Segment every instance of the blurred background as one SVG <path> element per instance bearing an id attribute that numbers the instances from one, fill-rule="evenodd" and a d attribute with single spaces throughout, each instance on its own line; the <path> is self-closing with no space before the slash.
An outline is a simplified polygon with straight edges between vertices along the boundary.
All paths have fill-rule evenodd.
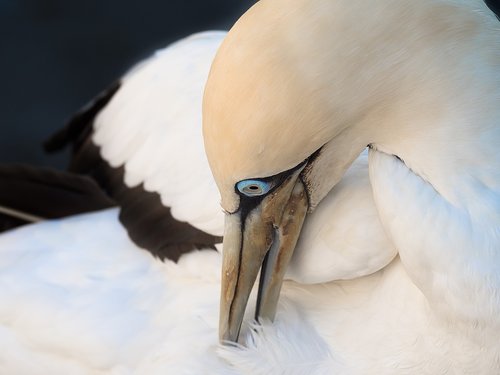
<path id="1" fill-rule="evenodd" d="M 0 0 L 0 70 L 1 74 L 0 105 L 0 162 L 25 162 L 33 164 L 64 167 L 67 155 L 45 155 L 41 147 L 43 140 L 62 126 L 69 117 L 96 94 L 120 76 L 134 63 L 150 55 L 153 51 L 194 32 L 212 29 L 228 29 L 244 11 L 254 4 L 253 0 L 22 0 Z M 499 0 L 490 1 L 488 5 L 499 15 Z"/>
<path id="2" fill-rule="evenodd" d="M 134 63 L 149 56 L 153 51 L 194 32 L 215 29 L 228 29 L 255 1 L 251 0 L 40 0 L 0 0 L 0 162 L 25 162 L 33 164 L 64 167 L 67 156 L 63 154 L 45 155 L 40 144 L 50 135 L 63 126 L 66 120 L 89 100 L 128 70 Z"/>

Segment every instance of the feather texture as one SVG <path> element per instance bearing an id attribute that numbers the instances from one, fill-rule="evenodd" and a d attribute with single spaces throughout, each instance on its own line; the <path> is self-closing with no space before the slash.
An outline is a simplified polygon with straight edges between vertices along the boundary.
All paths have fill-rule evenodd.
<path id="1" fill-rule="evenodd" d="M 214 183 L 205 157 L 201 133 L 201 101 L 204 85 L 213 56 L 225 33 L 211 32 L 192 36 L 159 51 L 152 57 L 136 66 L 118 82 L 110 86 L 73 117 L 66 127 L 53 136 L 45 145 L 48 151 L 54 151 L 72 143 L 73 155 L 69 167 L 70 172 L 91 175 L 121 208 L 120 219 L 128 231 L 130 236 L 137 244 L 163 259 L 177 260 L 181 255 L 194 249 L 213 248 L 222 241 L 223 216 L 217 204 L 218 193 Z"/>
<path id="2" fill-rule="evenodd" d="M 285 281 L 274 325 L 266 322 L 259 326 L 245 324 L 240 346 L 222 347 L 217 343 L 221 254 L 214 251 L 203 251 L 186 254 L 177 262 L 161 262 L 135 246 L 119 223 L 117 208 L 64 219 L 33 224 L 2 234 L 0 238 L 0 340 L 0 372 L 8 374 L 162 374 L 166 373 L 191 374 L 270 375 L 383 374 L 387 375 L 452 373 L 463 374 L 496 374 L 499 370 L 497 341 L 485 347 L 473 337 L 466 336 L 452 324 L 447 325 L 430 313 L 425 296 L 415 285 L 398 257 L 382 270 L 371 275 L 350 280 L 308 285 Z M 249 311 L 245 320 L 250 323 L 253 315 Z"/>
<path id="3" fill-rule="evenodd" d="M 88 177 L 47 168 L 32 167 L 27 165 L 15 164 L 0 164 L 0 210 L 3 214 L 0 218 L 0 226 L 4 230 L 31 222 L 49 218 L 58 218 L 111 207 L 115 204 L 99 187 L 94 180 Z"/>

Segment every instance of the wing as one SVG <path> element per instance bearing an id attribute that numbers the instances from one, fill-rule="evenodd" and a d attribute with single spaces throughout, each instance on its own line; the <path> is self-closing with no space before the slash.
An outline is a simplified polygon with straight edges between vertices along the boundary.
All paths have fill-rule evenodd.
<path id="1" fill-rule="evenodd" d="M 19 164 L 0 164 L 0 232 L 28 223 L 46 219 L 58 218 L 111 207 L 115 204 L 99 187 L 94 180 L 88 177 L 67 172 L 59 171 L 48 168 L 33 167 Z"/>
<path id="2" fill-rule="evenodd" d="M 223 215 L 218 205 L 219 196 L 205 156 L 201 130 L 201 107 L 204 85 L 215 53 L 224 36 L 225 32 L 208 32 L 191 36 L 155 53 L 153 57 L 135 67 L 119 81 L 103 92 L 92 102 L 73 117 L 66 127 L 52 137 L 45 145 L 47 151 L 54 151 L 71 144 L 73 148 L 73 157 L 69 167 L 69 171 L 91 175 L 121 207 L 120 218 L 134 242 L 161 258 L 177 260 L 179 256 L 194 249 L 213 248 L 222 241 Z"/>

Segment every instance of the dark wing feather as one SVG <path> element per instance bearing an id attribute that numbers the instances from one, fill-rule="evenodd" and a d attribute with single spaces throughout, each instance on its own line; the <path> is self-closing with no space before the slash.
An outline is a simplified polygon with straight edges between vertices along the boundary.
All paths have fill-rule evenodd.
<path id="1" fill-rule="evenodd" d="M 80 110 L 72 116 L 64 127 L 53 135 L 47 140 L 43 144 L 45 151 L 49 152 L 49 153 L 61 150 L 70 144 L 73 146 L 73 151 L 77 152 L 81 145 L 91 134 L 93 121 L 95 117 L 109 102 L 120 87 L 120 82 L 118 81 L 111 85 L 105 90 L 100 93 L 91 101 Z"/>
<path id="2" fill-rule="evenodd" d="M 0 165 L 0 205 L 3 209 L 3 213 L 0 219 L 0 228 L 9 229 L 33 221 L 30 217 L 36 217 L 46 219 L 58 218 L 112 207 L 116 205 L 100 188 L 94 180 L 89 177 L 47 168 L 33 167 L 20 164 Z M 12 210 L 19 212 L 20 216 L 5 214 Z"/>
<path id="3" fill-rule="evenodd" d="M 21 219 L 22 218 L 15 217 L 9 214 L 0 213 L 0 233 L 26 224 L 30 223 L 30 221 Z"/>
<path id="4" fill-rule="evenodd" d="M 177 261 L 182 254 L 190 252 L 196 249 L 215 249 L 215 245 L 222 242 L 222 237 L 212 235 L 198 229 L 188 223 L 176 220 L 171 214 L 170 208 L 163 205 L 158 193 L 146 191 L 142 184 L 132 188 L 126 186 L 124 180 L 124 167 L 115 168 L 102 158 L 99 147 L 92 142 L 93 126 L 95 116 L 103 109 L 120 87 L 120 83 L 116 83 L 102 93 L 93 101 L 73 117 L 65 127 L 45 143 L 46 150 L 55 151 L 71 144 L 73 149 L 73 155 L 68 168 L 70 172 L 88 175 L 96 181 L 99 185 L 120 207 L 120 220 L 127 230 L 130 237 L 138 246 L 146 249 L 159 258 Z"/>

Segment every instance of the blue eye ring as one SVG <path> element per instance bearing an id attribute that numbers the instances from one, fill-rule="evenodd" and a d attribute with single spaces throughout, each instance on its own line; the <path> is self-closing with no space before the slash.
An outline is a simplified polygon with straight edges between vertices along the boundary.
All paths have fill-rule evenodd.
<path id="1" fill-rule="evenodd" d="M 265 181 L 252 179 L 248 179 L 250 180 L 245 180 L 241 181 L 236 184 L 238 191 L 247 196 L 252 197 L 257 196 L 261 196 L 265 194 L 270 191 L 271 187 L 272 187 L 270 183 Z"/>

